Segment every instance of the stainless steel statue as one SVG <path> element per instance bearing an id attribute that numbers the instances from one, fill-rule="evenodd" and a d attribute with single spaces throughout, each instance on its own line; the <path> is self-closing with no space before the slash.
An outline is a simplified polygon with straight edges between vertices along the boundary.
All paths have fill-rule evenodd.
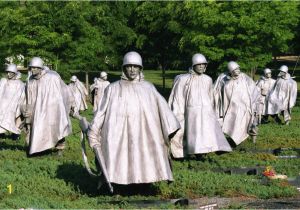
<path id="1" fill-rule="evenodd" d="M 214 101 L 214 105 L 215 111 L 219 122 L 221 126 L 223 122 L 222 110 L 222 106 L 219 105 L 222 104 L 222 98 L 220 93 L 221 93 L 222 84 L 222 80 L 228 76 L 230 74 L 227 72 L 225 72 L 220 74 L 214 83 L 213 87 Z"/>
<path id="2" fill-rule="evenodd" d="M 270 115 L 276 115 L 278 118 L 278 114 L 282 114 L 284 118 L 285 124 L 287 124 L 288 125 L 291 119 L 291 109 L 295 106 L 297 94 L 297 83 L 293 80 L 288 72 L 288 67 L 284 65 L 279 68 L 280 72 L 277 79 L 273 89 L 272 89 L 270 93 L 269 98 L 267 105 L 267 109 L 266 113 Z"/>
<path id="3" fill-rule="evenodd" d="M 86 101 L 88 96 L 88 92 L 84 85 L 77 77 L 73 75 L 70 80 L 72 82 L 67 86 L 69 86 L 74 96 L 75 101 L 76 105 L 76 110 L 83 111 L 88 109 L 87 103 Z"/>
<path id="4" fill-rule="evenodd" d="M 179 123 L 165 100 L 158 92 L 152 84 L 144 80 L 142 72 L 143 65 L 141 56 L 136 52 L 129 52 L 124 56 L 123 63 L 123 71 L 121 79 L 111 84 L 106 88 L 98 110 L 90 126 L 88 134 L 89 142 L 97 157 L 102 157 L 107 169 L 107 178 L 108 182 L 126 185 L 136 183 L 150 183 L 165 180 L 173 180 L 168 151 L 169 139 L 180 127 Z"/>
<path id="5" fill-rule="evenodd" d="M 200 154 L 218 151 L 231 151 L 231 148 L 224 135 L 221 127 L 217 120 L 217 117 L 214 111 L 213 104 L 213 86 L 212 79 L 204 73 L 206 71 L 207 61 L 205 57 L 201 54 L 195 54 L 192 59 L 192 68 L 189 73 L 180 75 L 178 75 L 175 79 L 172 91 L 169 100 L 169 104 L 176 117 L 180 122 L 181 128 L 171 140 L 171 149 L 172 153 L 175 158 L 181 158 L 187 155 L 194 154 Z"/>
<path id="6" fill-rule="evenodd" d="M 259 124 L 262 122 L 268 122 L 268 116 L 266 113 L 266 107 L 268 100 L 270 91 L 272 90 L 276 80 L 272 79 L 272 73 L 270 69 L 268 68 L 265 69 L 264 70 L 264 74 L 257 82 L 257 84 L 256 84 L 260 91 L 260 96 L 258 100 L 258 111 L 257 109 L 258 115 L 258 122 Z"/>
<path id="7" fill-rule="evenodd" d="M 100 78 L 98 78 L 95 82 L 90 88 L 91 92 L 93 92 L 93 112 L 96 112 L 97 110 L 104 93 L 105 88 L 110 84 L 108 80 L 107 82 L 107 73 L 103 71 L 100 74 Z"/>
<path id="8" fill-rule="evenodd" d="M 19 135 L 21 132 L 20 126 L 21 118 L 21 107 L 24 102 L 25 98 L 25 84 L 20 80 L 18 78 L 20 74 L 17 69 L 17 66 L 14 64 L 9 64 L 5 70 L 7 73 L 7 78 L 1 78 L 0 83 L 0 96 L 1 100 L 0 107 L 0 133 L 4 133 L 9 132 Z"/>
<path id="9" fill-rule="evenodd" d="M 254 109 L 258 106 L 256 104 L 259 96 L 259 92 L 254 81 L 248 76 L 240 71 L 240 66 L 235 62 L 232 61 L 228 63 L 229 74 L 221 80 L 219 91 L 216 95 L 219 100 L 215 100 L 222 103 L 216 103 L 216 110 L 220 110 L 219 114 L 222 119 L 222 129 L 224 133 L 230 136 L 237 146 L 243 141 L 250 135 L 255 139 L 257 132 L 255 117 L 256 110 Z"/>
<path id="10" fill-rule="evenodd" d="M 90 97 L 91 95 L 90 100 L 90 101 L 93 105 L 94 107 L 94 103 L 95 91 L 97 90 L 96 87 L 98 82 L 98 78 L 96 76 L 93 81 L 94 81 L 94 83 L 90 85 L 89 91 L 90 89 Z"/>
<path id="11" fill-rule="evenodd" d="M 44 68 L 42 59 L 38 57 L 33 57 L 30 62 L 29 67 L 32 73 L 27 84 L 26 91 L 26 102 L 24 110 L 24 115 L 26 118 L 26 122 L 28 125 L 29 154 L 37 153 L 55 147 L 60 151 L 65 148 L 65 143 L 64 138 L 71 133 L 71 122 L 69 117 L 70 105 L 70 95 L 67 86 L 56 72 L 49 70 L 45 70 Z"/>

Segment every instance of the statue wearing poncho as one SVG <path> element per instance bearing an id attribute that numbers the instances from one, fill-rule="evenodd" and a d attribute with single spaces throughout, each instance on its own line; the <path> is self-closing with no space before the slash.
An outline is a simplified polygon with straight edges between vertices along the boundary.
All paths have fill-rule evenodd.
<path id="1" fill-rule="evenodd" d="M 257 81 L 257 84 L 256 84 L 260 91 L 260 95 L 258 101 L 258 110 L 257 108 L 259 119 L 259 123 L 261 123 L 261 116 L 263 116 L 263 122 L 267 122 L 268 120 L 268 116 L 266 113 L 266 108 L 269 98 L 269 94 L 273 88 L 275 83 L 275 80 L 271 78 L 271 70 L 267 68 L 265 69 L 264 70 L 264 74 L 265 75 L 261 76 L 260 80 Z"/>
<path id="2" fill-rule="evenodd" d="M 43 61 L 37 57 L 33 57 L 29 66 L 32 70 L 32 74 L 28 82 L 26 97 L 27 110 L 25 116 L 30 120 L 29 141 L 30 147 L 29 154 L 37 153 L 55 147 L 58 149 L 64 149 L 64 144 L 61 140 L 62 140 L 71 133 L 71 122 L 69 117 L 70 107 L 70 95 L 67 86 L 56 72 L 49 70 L 43 69 Z"/>
<path id="3" fill-rule="evenodd" d="M 195 54 L 192 59 L 193 63 L 193 68 L 186 74 L 178 75 L 175 79 L 172 91 L 169 100 L 170 107 L 181 124 L 181 130 L 171 139 L 171 149 L 172 153 L 175 158 L 181 158 L 189 154 L 200 154 L 218 151 L 231 151 L 231 148 L 224 135 L 213 108 L 213 88 L 212 79 L 204 73 L 206 68 L 207 62 L 205 58 L 202 54 Z"/>
<path id="4" fill-rule="evenodd" d="M 104 94 L 105 87 L 106 88 L 110 83 L 111 82 L 107 81 L 107 73 L 105 72 L 101 72 L 100 74 L 100 78 L 95 82 L 94 89 L 94 93 L 93 108 L 93 112 L 96 112 L 98 110 L 100 103 L 101 100 Z"/>
<path id="5" fill-rule="evenodd" d="M 81 111 L 87 110 L 88 108 L 86 100 L 88 95 L 88 92 L 84 85 L 76 76 L 72 76 L 70 80 L 71 80 L 71 83 L 68 85 L 71 90 L 73 94 L 75 103 L 76 105 L 75 109 Z"/>
<path id="6" fill-rule="evenodd" d="M 267 107 L 266 113 L 270 115 L 280 114 L 282 112 L 284 119 L 285 123 L 288 124 L 291 119 L 291 109 L 295 106 L 296 102 L 297 94 L 297 85 L 296 81 L 293 80 L 288 72 L 288 67 L 284 65 L 280 67 L 280 73 L 278 78 L 275 83 L 274 87 L 270 93 L 268 102 Z"/>
<path id="7" fill-rule="evenodd" d="M 123 65 L 124 71 L 121 80 L 115 82 L 111 84 L 106 88 L 99 108 L 91 124 L 88 134 L 90 146 L 96 151 L 95 147 L 99 147 L 104 159 L 108 174 L 108 181 L 114 183 L 120 184 L 149 183 L 165 180 L 173 180 L 172 172 L 170 166 L 168 151 L 169 139 L 170 135 L 174 134 L 180 127 L 179 123 L 169 108 L 167 103 L 164 98 L 160 95 L 152 84 L 143 80 L 143 74 L 139 71 L 142 67 L 142 61 L 140 55 L 135 52 L 129 52 L 124 57 Z"/>
<path id="8" fill-rule="evenodd" d="M 19 128 L 21 120 L 21 106 L 25 100 L 25 94 L 24 90 L 25 88 L 25 84 L 17 78 L 19 74 L 17 70 L 17 66 L 15 64 L 11 64 L 7 66 L 5 71 L 8 72 L 7 78 L 2 78 L 0 81 L 0 96 L 1 100 L 0 107 L 0 133 L 4 133 L 8 131 L 15 134 L 20 134 L 21 132 L 20 128 Z"/>
<path id="9" fill-rule="evenodd" d="M 240 67 L 236 62 L 230 61 L 228 65 L 229 74 L 220 81 L 219 91 L 216 95 L 221 103 L 217 103 L 216 110 L 220 110 L 219 117 L 223 118 L 222 119 L 222 129 L 225 134 L 229 135 L 236 145 L 240 144 L 242 142 L 250 135 L 255 138 L 257 134 L 257 124 L 255 115 L 257 106 L 257 101 L 260 94 L 258 89 L 254 81 L 250 77 L 245 74 L 240 72 Z"/>

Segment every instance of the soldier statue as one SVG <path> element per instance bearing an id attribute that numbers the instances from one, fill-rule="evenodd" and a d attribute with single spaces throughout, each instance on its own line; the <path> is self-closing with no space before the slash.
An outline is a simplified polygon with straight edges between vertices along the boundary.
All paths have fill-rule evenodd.
<path id="1" fill-rule="evenodd" d="M 236 145 L 240 144 L 242 142 L 250 135 L 252 136 L 254 143 L 256 138 L 257 132 L 257 125 L 255 113 L 256 104 L 259 96 L 259 92 L 254 81 L 248 76 L 240 71 L 240 67 L 235 61 L 230 61 L 228 64 L 228 75 L 223 78 L 220 83 L 219 93 L 216 94 L 219 102 L 221 103 L 216 104 L 216 110 L 220 110 L 219 116 L 222 120 L 222 128 L 223 132 L 229 136 L 233 140 Z"/>
<path id="2" fill-rule="evenodd" d="M 25 98 L 25 84 L 20 80 L 18 78 L 20 74 L 17 69 L 17 66 L 14 64 L 8 64 L 5 70 L 7 73 L 7 77 L 1 78 L 0 83 L 0 96 L 1 100 L 0 107 L 0 134 L 3 134 L 7 132 L 11 133 L 13 139 L 17 139 L 21 132 L 21 107 L 24 102 Z"/>
<path id="3" fill-rule="evenodd" d="M 143 67 L 141 55 L 133 51 L 125 54 L 122 67 L 123 69 L 121 79 L 111 84 L 106 88 L 100 105 L 89 128 L 88 135 L 90 145 L 93 149 L 97 157 L 102 155 L 104 162 L 99 164 L 104 164 L 107 171 L 107 182 L 125 185 L 132 184 L 151 183 L 166 180 L 172 181 L 173 177 L 169 160 L 168 147 L 170 138 L 180 127 L 179 123 L 164 99 L 150 82 L 145 81 L 142 71 Z"/>
<path id="4" fill-rule="evenodd" d="M 291 111 L 293 107 L 294 107 L 296 103 L 297 93 L 297 85 L 296 81 L 293 80 L 288 72 L 288 68 L 286 65 L 282 65 L 279 70 L 280 72 L 274 86 L 269 95 L 269 98 L 266 109 L 266 113 L 270 115 L 275 115 L 275 120 L 279 123 L 281 123 L 281 120 L 278 115 L 280 114 L 283 116 L 285 124 L 288 125 L 291 119 Z"/>
<path id="5" fill-rule="evenodd" d="M 29 145 L 29 155 L 47 150 L 55 147 L 58 151 L 60 156 L 65 146 L 65 137 L 71 134 L 71 122 L 69 117 L 70 107 L 70 96 L 67 85 L 64 83 L 59 74 L 54 71 L 48 70 L 44 68 L 43 60 L 38 57 L 33 57 L 28 65 L 31 72 L 31 75 L 26 87 L 26 102 L 23 109 L 28 131 L 27 137 Z"/>
<path id="6" fill-rule="evenodd" d="M 98 107 L 103 96 L 105 88 L 110 84 L 108 80 L 107 82 L 107 73 L 104 71 L 103 70 L 100 74 L 100 78 L 97 79 L 93 86 L 94 87 L 91 87 L 93 94 L 93 112 L 96 112 L 98 109 Z"/>
<path id="7" fill-rule="evenodd" d="M 98 78 L 96 76 L 93 81 L 94 81 L 94 83 L 90 85 L 90 92 L 91 98 L 90 96 L 91 101 L 90 101 L 94 106 L 94 100 L 96 88 L 98 82 Z"/>
<path id="8" fill-rule="evenodd" d="M 207 75 L 205 73 L 207 66 L 207 59 L 201 54 L 195 54 L 192 59 L 192 68 L 189 73 L 178 75 L 175 79 L 169 100 L 169 104 L 171 108 L 181 125 L 181 128 L 171 140 L 171 149 L 172 153 L 175 158 L 181 158 L 188 155 L 197 154 L 203 154 L 218 151 L 231 151 L 231 148 L 224 135 L 221 127 L 217 120 L 217 117 L 214 111 L 213 104 L 213 86 L 212 79 Z"/>
<path id="9" fill-rule="evenodd" d="M 74 75 L 73 75 L 70 80 L 71 81 L 69 85 L 68 85 L 71 90 L 73 94 L 76 106 L 75 109 L 81 111 L 87 110 L 88 108 L 87 103 L 86 101 L 88 96 L 88 92 L 83 83 Z"/>
<path id="10" fill-rule="evenodd" d="M 257 84 L 256 84 L 259 89 L 260 92 L 260 96 L 258 100 L 258 106 L 257 110 L 258 114 L 258 123 L 265 123 L 269 122 L 268 120 L 268 116 L 266 113 L 266 107 L 268 100 L 270 91 L 273 89 L 275 82 L 275 81 L 272 77 L 271 69 L 267 68 L 265 69 L 264 70 L 264 74 L 257 82 Z"/>

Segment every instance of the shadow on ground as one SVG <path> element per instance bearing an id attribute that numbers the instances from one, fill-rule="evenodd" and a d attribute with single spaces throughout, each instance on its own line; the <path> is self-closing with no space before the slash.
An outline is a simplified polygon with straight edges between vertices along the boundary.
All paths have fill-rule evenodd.
<path id="1" fill-rule="evenodd" d="M 300 201 L 296 199 L 292 200 L 293 199 L 290 199 L 285 201 L 283 200 L 275 200 L 259 201 L 251 202 L 247 204 L 246 204 L 245 208 L 262 209 L 300 209 Z"/>
<path id="2" fill-rule="evenodd" d="M 98 190 L 97 188 L 100 177 L 94 177 L 89 175 L 84 166 L 76 163 L 64 163 L 58 167 L 57 172 L 57 178 L 62 179 L 67 183 L 70 184 L 70 183 L 74 185 L 76 189 L 82 193 L 82 194 L 86 194 L 92 197 L 102 195 L 111 195 L 105 183 Z M 114 191 L 113 195 L 130 196 L 140 195 L 145 196 L 153 196 L 158 194 L 158 188 L 151 184 L 140 184 L 122 185 L 112 184 Z"/>
<path id="3" fill-rule="evenodd" d="M 24 150 L 24 151 L 26 150 L 26 146 L 24 144 L 23 146 L 16 143 L 18 142 L 10 139 L 7 139 L 3 141 L 0 141 L 0 150 Z"/>

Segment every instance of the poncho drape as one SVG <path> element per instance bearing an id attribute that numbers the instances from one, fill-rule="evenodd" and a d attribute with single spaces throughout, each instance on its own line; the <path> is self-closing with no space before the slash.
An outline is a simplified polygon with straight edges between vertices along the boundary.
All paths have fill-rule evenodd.
<path id="1" fill-rule="evenodd" d="M 273 89 L 271 90 L 267 106 L 267 110 L 266 113 L 272 115 L 280 113 L 282 111 L 290 111 L 295 106 L 297 95 L 297 83 L 291 78 L 289 74 L 288 73 L 284 79 L 280 77 L 277 79 Z M 291 119 L 287 119 L 285 120 L 289 120 Z"/>
<path id="2" fill-rule="evenodd" d="M 221 81 L 220 86 L 219 93 L 215 95 L 223 102 L 216 105 L 222 107 L 216 107 L 216 110 L 220 110 L 219 114 L 223 121 L 222 125 L 222 129 L 224 133 L 230 136 L 237 145 L 243 141 L 249 136 L 249 132 L 254 122 L 254 113 L 258 111 L 256 109 L 257 105 L 257 101 L 259 96 L 259 92 L 254 81 L 250 77 L 243 73 L 241 73 L 237 79 L 234 79 L 229 76 L 224 77 Z"/>
<path id="3" fill-rule="evenodd" d="M 77 80 L 76 82 L 73 82 L 69 84 L 69 86 L 73 94 L 76 106 L 76 110 L 84 111 L 84 110 L 88 109 L 88 108 L 87 104 L 86 99 L 88 95 L 88 92 L 85 87 L 81 82 Z"/>
<path id="4" fill-rule="evenodd" d="M 25 98 L 25 94 L 24 90 L 25 88 L 25 84 L 21 81 L 18 79 L 12 79 L 2 78 L 0 82 L 0 96 L 1 100 L 0 107 L 0 133 L 4 133 L 7 131 L 9 131 L 16 134 L 20 134 L 21 131 L 19 127 L 19 123 L 17 121 L 21 114 L 21 106 L 24 102 Z"/>
<path id="5" fill-rule="evenodd" d="M 104 91 L 106 87 L 110 84 L 108 81 L 104 80 L 103 81 L 100 77 L 94 87 L 95 91 L 94 89 L 94 95 L 93 108 L 93 112 L 96 112 L 100 104 L 100 102 L 104 94 Z"/>
<path id="6" fill-rule="evenodd" d="M 258 81 L 257 82 L 257 87 L 258 87 L 260 91 L 260 95 L 258 101 L 259 106 L 258 107 L 258 113 L 261 115 L 265 115 L 266 113 L 266 108 L 269 98 L 269 94 L 273 88 L 275 83 L 275 80 L 271 78 L 267 78 L 263 76 L 262 76 L 260 80 Z"/>
<path id="7" fill-rule="evenodd" d="M 99 108 L 91 124 L 90 129 L 88 134 L 91 147 L 100 146 L 103 154 L 108 173 L 108 178 L 110 182 L 119 184 L 148 183 L 164 180 L 173 180 L 168 154 L 169 135 L 175 132 L 180 128 L 179 124 L 164 98 L 160 95 L 152 84 L 141 79 L 137 81 L 128 81 L 124 78 L 109 85 L 106 89 Z"/>
<path id="8" fill-rule="evenodd" d="M 71 122 L 69 117 L 70 105 L 67 87 L 58 74 L 53 71 L 44 70 L 39 78 L 31 77 L 28 82 L 27 91 L 27 104 L 31 106 L 33 110 L 29 135 L 30 149 L 29 154 L 40 152 L 55 147 L 58 141 L 67 136 L 71 133 Z"/>
<path id="9" fill-rule="evenodd" d="M 169 105 L 177 118 L 181 124 L 181 130 L 171 139 L 171 150 L 174 157 L 179 158 L 187 154 L 198 154 L 219 151 L 231 151 L 231 148 L 224 135 L 213 108 L 213 90 L 212 79 L 205 74 L 199 75 L 192 71 L 190 73 L 177 76 L 175 79 L 172 91 L 169 100 Z"/>

